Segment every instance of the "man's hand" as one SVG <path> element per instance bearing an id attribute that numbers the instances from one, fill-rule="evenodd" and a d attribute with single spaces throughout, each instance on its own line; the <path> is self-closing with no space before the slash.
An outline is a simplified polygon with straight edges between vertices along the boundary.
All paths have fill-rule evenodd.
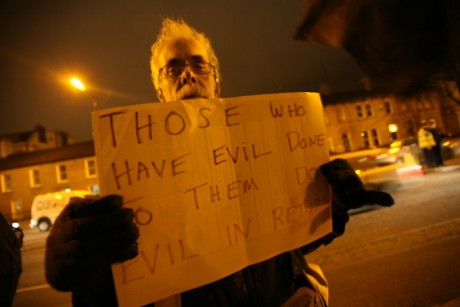
<path id="1" fill-rule="evenodd" d="M 366 190 L 361 180 L 347 161 L 342 159 L 336 159 L 320 166 L 320 170 L 325 176 L 333 191 L 332 212 L 333 210 L 333 232 L 337 234 L 343 234 L 345 230 L 345 225 L 349 218 L 347 213 L 349 209 L 359 208 L 360 207 L 367 204 L 376 204 L 382 206 L 391 206 L 394 202 L 390 194 L 378 191 Z"/>
<path id="2" fill-rule="evenodd" d="M 133 222 L 133 210 L 126 208 L 122 208 L 122 197 L 118 195 L 110 195 L 99 199 L 95 198 L 73 198 L 56 220 L 47 239 L 45 264 L 47 281 L 56 289 L 62 291 L 71 291 L 75 293 L 80 293 L 84 296 L 91 296 L 114 290 L 110 264 L 130 259 L 137 256 L 137 239 L 139 235 L 138 228 Z"/>

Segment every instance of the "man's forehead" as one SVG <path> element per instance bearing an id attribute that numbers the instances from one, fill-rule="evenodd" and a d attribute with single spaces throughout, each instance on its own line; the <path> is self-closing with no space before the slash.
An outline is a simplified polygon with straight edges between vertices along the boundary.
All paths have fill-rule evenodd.
<path id="1" fill-rule="evenodd" d="M 195 61 L 201 59 L 207 62 L 209 61 L 207 50 L 204 45 L 200 42 L 194 39 L 179 38 L 166 44 L 161 52 L 160 57 L 160 66 L 168 63 L 172 61 Z"/>

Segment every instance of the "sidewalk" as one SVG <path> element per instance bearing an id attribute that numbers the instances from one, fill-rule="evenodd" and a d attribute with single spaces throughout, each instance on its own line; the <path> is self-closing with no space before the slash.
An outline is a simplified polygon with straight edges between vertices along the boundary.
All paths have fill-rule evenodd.
<path id="1" fill-rule="evenodd" d="M 425 174 L 426 173 L 439 172 L 443 172 L 452 171 L 460 169 L 460 156 L 457 156 L 448 160 L 444 161 L 444 166 L 436 168 L 430 169 L 424 169 Z"/>
<path id="2" fill-rule="evenodd" d="M 455 157 L 454 157 L 448 160 L 444 161 L 445 166 L 460 166 L 460 155 Z"/>
<path id="3" fill-rule="evenodd" d="M 450 171 L 460 169 L 460 156 L 457 156 L 453 158 L 445 161 L 444 162 L 444 166 L 437 169 L 435 170 L 438 171 L 442 171 L 442 172 L 446 171 Z M 460 297 L 446 303 L 442 305 L 435 305 L 432 307 L 460 307 Z"/>

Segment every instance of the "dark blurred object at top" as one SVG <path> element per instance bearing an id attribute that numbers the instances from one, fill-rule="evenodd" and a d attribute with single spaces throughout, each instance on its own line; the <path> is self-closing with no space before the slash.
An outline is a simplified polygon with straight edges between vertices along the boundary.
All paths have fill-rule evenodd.
<path id="1" fill-rule="evenodd" d="M 332 47 L 345 49 L 364 70 L 372 77 L 385 83 L 389 90 L 396 94 L 410 94 L 424 87 L 432 80 L 435 75 L 443 75 L 447 78 L 455 80 L 459 86 L 460 60 L 460 1 L 455 0 L 306 0 L 304 19 L 296 34 L 296 39 L 327 45 Z"/>

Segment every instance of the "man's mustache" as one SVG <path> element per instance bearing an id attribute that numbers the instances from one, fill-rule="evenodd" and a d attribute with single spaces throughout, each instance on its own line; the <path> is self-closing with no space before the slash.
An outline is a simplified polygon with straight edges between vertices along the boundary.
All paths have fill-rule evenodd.
<path id="1" fill-rule="evenodd" d="M 178 100 L 188 99 L 199 98 L 208 98 L 208 94 L 207 90 L 200 86 L 196 85 L 191 86 L 189 85 L 184 85 L 177 93 Z"/>

